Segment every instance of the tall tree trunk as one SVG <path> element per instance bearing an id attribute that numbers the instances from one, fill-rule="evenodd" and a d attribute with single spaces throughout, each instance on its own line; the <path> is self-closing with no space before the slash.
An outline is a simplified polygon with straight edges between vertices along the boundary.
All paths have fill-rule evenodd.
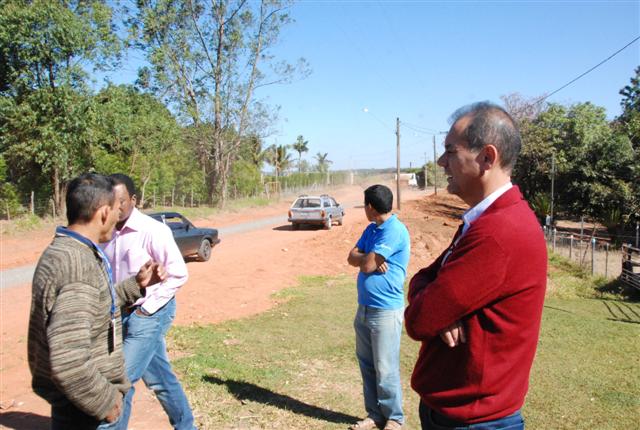
<path id="1" fill-rule="evenodd" d="M 61 194 L 61 189 L 59 175 L 59 171 L 56 166 L 53 171 L 52 186 L 54 194 L 55 214 L 57 216 L 61 214 L 62 203 Z"/>

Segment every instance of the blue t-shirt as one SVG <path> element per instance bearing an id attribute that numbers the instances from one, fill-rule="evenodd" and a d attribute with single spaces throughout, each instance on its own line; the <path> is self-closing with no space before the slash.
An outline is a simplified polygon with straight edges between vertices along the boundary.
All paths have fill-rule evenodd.
<path id="1" fill-rule="evenodd" d="M 356 246 L 365 253 L 373 252 L 385 258 L 388 269 L 386 273 L 374 272 L 368 274 L 360 272 L 357 280 L 358 304 L 383 309 L 398 309 L 404 307 L 404 295 L 403 290 L 410 253 L 410 240 L 408 230 L 395 214 L 393 215 L 378 227 L 374 222 L 366 228 Z"/>

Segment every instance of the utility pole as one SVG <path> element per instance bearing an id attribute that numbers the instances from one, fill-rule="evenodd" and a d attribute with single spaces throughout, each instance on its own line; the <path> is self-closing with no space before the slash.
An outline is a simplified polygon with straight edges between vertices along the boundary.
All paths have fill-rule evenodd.
<path id="1" fill-rule="evenodd" d="M 551 225 L 555 224 L 554 223 L 554 194 L 555 172 L 555 153 L 552 152 L 551 178 L 551 205 L 550 209 Z"/>
<path id="2" fill-rule="evenodd" d="M 434 194 L 437 195 L 437 160 L 436 143 L 436 139 L 434 134 L 433 136 L 433 141 L 434 161 L 434 179 L 433 177 L 434 183 Z"/>
<path id="3" fill-rule="evenodd" d="M 424 169 L 424 174 L 425 188 L 424 186 L 425 191 L 427 191 L 428 185 L 428 171 L 427 158 L 427 154 L 425 151 L 424 156 L 425 160 Z"/>
<path id="4" fill-rule="evenodd" d="M 396 125 L 397 147 L 397 167 L 396 171 L 397 199 L 397 209 L 400 210 L 401 208 L 401 203 L 400 180 L 400 121 L 397 117 Z"/>

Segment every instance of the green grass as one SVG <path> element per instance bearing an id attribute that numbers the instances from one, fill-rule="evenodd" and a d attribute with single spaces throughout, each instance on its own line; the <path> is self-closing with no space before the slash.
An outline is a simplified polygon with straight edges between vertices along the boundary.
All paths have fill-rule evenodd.
<path id="1" fill-rule="evenodd" d="M 274 298 L 281 304 L 258 316 L 216 325 L 174 328 L 171 333 L 169 348 L 176 356 L 174 364 L 186 388 L 202 428 L 307 429 L 343 429 L 363 413 L 360 375 L 354 353 L 354 337 L 352 322 L 356 306 L 355 280 L 351 277 L 303 277 L 299 286 L 279 292 Z M 552 282 L 568 282 L 570 293 L 554 293 L 546 300 L 539 348 L 532 372 L 530 391 L 523 410 L 529 429 L 617 429 L 636 428 L 640 419 L 640 306 L 611 292 L 599 292 L 600 284 L 560 261 L 552 260 Z M 417 396 L 409 387 L 409 380 L 419 346 L 405 336 L 403 338 L 401 364 L 408 429 L 418 429 Z M 585 284 L 577 290 L 576 284 Z"/>

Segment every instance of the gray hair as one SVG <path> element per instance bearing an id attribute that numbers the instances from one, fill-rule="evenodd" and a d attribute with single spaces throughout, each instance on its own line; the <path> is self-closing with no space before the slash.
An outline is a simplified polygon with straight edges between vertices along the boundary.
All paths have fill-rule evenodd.
<path id="1" fill-rule="evenodd" d="M 454 124 L 463 117 L 471 116 L 471 120 L 464 133 L 470 150 L 480 150 L 485 146 L 490 144 L 496 147 L 500 155 L 500 164 L 503 169 L 510 170 L 514 167 L 521 149 L 521 137 L 517 126 L 514 120 L 505 109 L 498 105 L 488 101 L 481 101 L 460 108 L 453 113 L 449 119 L 450 124 Z"/>

